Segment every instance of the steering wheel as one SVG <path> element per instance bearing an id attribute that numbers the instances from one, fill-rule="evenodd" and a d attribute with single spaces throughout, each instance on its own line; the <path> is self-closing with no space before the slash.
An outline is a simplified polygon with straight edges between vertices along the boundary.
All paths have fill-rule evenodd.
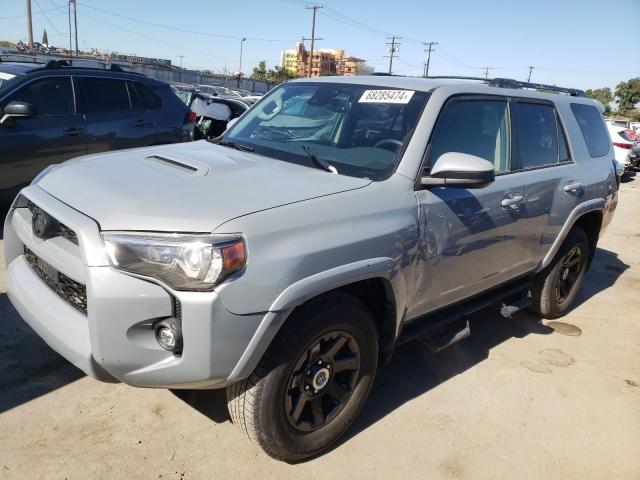
<path id="1" fill-rule="evenodd" d="M 257 117 L 262 120 L 269 120 L 275 117 L 282 110 L 283 104 L 282 95 L 277 95 L 279 96 L 274 96 L 273 101 L 276 105 L 275 106 L 271 113 L 264 112 L 264 110 L 257 114 Z M 264 106 L 268 105 L 270 104 L 267 104 Z"/>
<path id="2" fill-rule="evenodd" d="M 402 146 L 402 142 L 400 140 L 394 139 L 387 139 L 389 138 L 380 140 L 374 144 L 374 148 L 379 148 L 383 146 L 384 145 L 388 145 L 396 147 L 392 150 L 395 151 L 397 148 Z"/>

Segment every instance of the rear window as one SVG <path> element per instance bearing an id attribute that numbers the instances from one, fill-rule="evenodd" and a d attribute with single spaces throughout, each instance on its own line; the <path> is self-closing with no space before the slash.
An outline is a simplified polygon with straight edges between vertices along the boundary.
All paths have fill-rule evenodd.
<path id="1" fill-rule="evenodd" d="M 554 107 L 547 104 L 520 102 L 512 103 L 512 119 L 514 134 L 514 170 L 535 168 L 557 164 L 560 156 L 566 156 L 566 145 L 564 153 L 559 151 L 557 120 Z"/>
<path id="2" fill-rule="evenodd" d="M 149 110 L 160 109 L 162 105 L 160 97 L 155 93 L 145 86 L 137 82 L 129 82 L 131 101 L 133 110 Z"/>
<path id="3" fill-rule="evenodd" d="M 126 82 L 122 80 L 99 78 L 87 78 L 81 78 L 83 89 L 83 102 L 87 113 L 107 113 L 127 111 L 131 110 L 129 99 L 129 95 L 127 91 Z"/>
<path id="4" fill-rule="evenodd" d="M 611 147 L 611 141 L 607 131 L 600 111 L 594 106 L 572 103 L 571 108 L 578 123 L 588 149 L 590 156 L 595 158 L 604 156 L 608 153 Z"/>

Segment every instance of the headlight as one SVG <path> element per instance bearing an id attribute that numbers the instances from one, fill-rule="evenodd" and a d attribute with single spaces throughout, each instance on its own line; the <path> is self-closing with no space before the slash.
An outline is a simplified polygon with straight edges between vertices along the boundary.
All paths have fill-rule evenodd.
<path id="1" fill-rule="evenodd" d="M 114 232 L 101 234 L 113 267 L 121 270 L 155 278 L 164 282 L 175 290 L 192 290 L 207 291 L 231 275 L 243 269 L 246 264 L 246 249 L 243 237 L 238 235 L 202 235 L 127 233 Z"/>

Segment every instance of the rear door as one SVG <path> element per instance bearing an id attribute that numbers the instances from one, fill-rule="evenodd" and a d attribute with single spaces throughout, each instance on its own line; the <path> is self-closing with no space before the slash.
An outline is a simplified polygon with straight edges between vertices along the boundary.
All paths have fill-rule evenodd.
<path id="1" fill-rule="evenodd" d="M 21 101 L 31 103 L 36 109 L 36 117 L 13 119 L 0 126 L 0 190 L 12 188 L 29 182 L 48 165 L 59 163 L 71 158 L 82 155 L 86 152 L 84 119 L 76 110 L 76 105 L 71 77 L 67 76 L 52 76 L 36 79 L 23 86 L 0 101 L 0 110 L 7 104 L 13 101 Z"/>
<path id="2" fill-rule="evenodd" d="M 552 102 L 530 99 L 514 99 L 511 103 L 513 142 L 513 165 L 514 175 L 520 177 L 525 186 L 525 200 L 524 207 L 526 214 L 521 223 L 522 229 L 527 234 L 522 236 L 524 254 L 532 261 L 531 268 L 535 267 L 559 233 L 562 227 L 584 193 L 581 172 L 571 156 L 564 127 L 560 117 Z"/>
<path id="3" fill-rule="evenodd" d="M 78 77 L 82 102 L 82 108 L 85 115 L 87 127 L 87 153 L 95 153 L 112 150 L 154 145 L 155 125 L 152 115 L 145 111 L 133 111 L 127 80 L 113 78 L 91 77 Z"/>
<path id="4" fill-rule="evenodd" d="M 448 99 L 438 118 L 431 137 L 425 162 L 427 170 L 443 153 L 460 152 L 479 156 L 493 163 L 496 174 L 495 181 L 487 187 L 478 189 L 466 189 L 446 187 L 433 187 L 416 192 L 420 213 L 421 240 L 418 255 L 419 259 L 415 284 L 415 303 L 409 316 L 417 316 L 469 297 L 516 276 L 524 270 L 527 260 L 522 221 L 524 217 L 525 178 L 511 173 L 511 141 L 509 103 L 507 98 L 496 96 L 459 96 Z"/>

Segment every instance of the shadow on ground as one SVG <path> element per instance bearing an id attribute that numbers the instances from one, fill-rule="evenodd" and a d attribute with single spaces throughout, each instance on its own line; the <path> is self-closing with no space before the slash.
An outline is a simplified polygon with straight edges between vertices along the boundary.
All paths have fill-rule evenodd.
<path id="1" fill-rule="evenodd" d="M 527 312 L 520 312 L 511 319 L 505 319 L 495 310 L 487 309 L 470 318 L 471 336 L 436 355 L 430 354 L 418 341 L 410 342 L 396 351 L 390 364 L 380 369 L 373 389 L 361 413 L 347 433 L 334 448 L 339 446 L 404 404 L 432 389 L 451 378 L 469 369 L 488 358 L 490 349 L 512 338 L 521 338 L 530 334 L 550 334 L 554 331 L 542 323 L 540 318 Z M 619 260 L 616 253 L 597 248 L 596 256 L 575 304 L 577 306 L 586 301 L 594 295 L 612 286 L 629 266 Z M 202 391 L 182 391 L 172 392 L 179 398 L 212 420 L 218 423 L 229 420 L 224 390 Z"/>
<path id="2" fill-rule="evenodd" d="M 35 332 L 23 321 L 12 307 L 6 294 L 0 292 L 0 322 L 2 334 L 0 338 L 0 393 L 0 413 L 59 388 L 84 376 L 84 374 L 45 344 Z"/>

